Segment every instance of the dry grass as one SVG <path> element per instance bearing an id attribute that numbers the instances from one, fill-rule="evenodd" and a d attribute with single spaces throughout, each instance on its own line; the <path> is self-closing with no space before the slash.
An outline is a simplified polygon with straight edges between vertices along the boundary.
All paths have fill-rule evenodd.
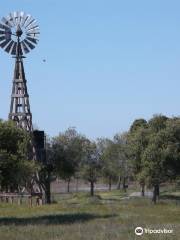
<path id="1" fill-rule="evenodd" d="M 160 239 L 179 239 L 180 233 L 180 205 L 179 201 L 172 201 L 165 199 L 161 200 L 157 205 L 153 205 L 149 199 L 134 198 L 132 199 L 120 199 L 127 194 L 118 191 L 102 192 L 93 198 L 90 198 L 86 193 L 61 195 L 57 198 L 58 203 L 39 207 L 32 207 L 3 204 L 0 205 L 0 239 L 5 240 L 114 240 L 153 239 L 155 240 Z M 133 230 L 138 226 L 150 228 L 166 228 L 174 230 L 174 234 L 167 235 L 163 234 L 144 234 L 143 237 L 136 237 Z"/>

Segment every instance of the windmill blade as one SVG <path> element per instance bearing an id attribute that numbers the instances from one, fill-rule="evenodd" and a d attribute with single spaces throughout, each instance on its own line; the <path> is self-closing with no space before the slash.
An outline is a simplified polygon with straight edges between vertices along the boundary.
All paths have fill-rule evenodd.
<path id="1" fill-rule="evenodd" d="M 7 26 L 10 27 L 12 27 L 9 21 L 9 20 L 4 17 L 0 20 Z"/>
<path id="2" fill-rule="evenodd" d="M 12 35 L 11 30 L 5 31 L 7 30 L 4 31 L 0 30 L 0 36 L 5 38 L 7 41 L 8 39 L 11 40 L 11 33 Z"/>
<path id="3" fill-rule="evenodd" d="M 24 26 L 28 24 L 29 21 L 31 21 L 32 17 L 30 14 L 28 14 L 25 22 Z"/>
<path id="4" fill-rule="evenodd" d="M 5 31 L 0 30 L 0 35 L 5 35 Z"/>
<path id="5" fill-rule="evenodd" d="M 29 27 L 31 28 L 26 29 L 26 32 L 37 31 L 39 31 L 40 30 L 38 25 L 34 25 L 34 26 Z"/>
<path id="6" fill-rule="evenodd" d="M 11 37 L 12 33 L 10 29 L 7 31 L 5 31 L 5 37 L 7 40 L 11 40 Z"/>
<path id="7" fill-rule="evenodd" d="M 37 30 L 38 31 L 39 30 L 39 26 L 37 25 L 32 27 L 28 29 L 27 28 L 27 32 L 33 30 Z"/>
<path id="8" fill-rule="evenodd" d="M 37 44 L 38 42 L 38 40 L 34 38 L 28 37 L 26 39 L 33 43 Z"/>
<path id="9" fill-rule="evenodd" d="M 9 53 L 11 49 L 14 42 L 15 41 L 11 40 L 7 47 L 4 49 L 7 53 Z"/>
<path id="10" fill-rule="evenodd" d="M 18 13 L 18 25 L 20 25 L 21 21 L 21 16 L 19 11 Z"/>
<path id="11" fill-rule="evenodd" d="M 26 30 L 30 25 L 30 27 L 34 25 L 36 22 L 36 21 L 37 20 L 33 19 L 25 26 Z"/>
<path id="12" fill-rule="evenodd" d="M 29 34 L 40 34 L 40 32 L 36 30 L 29 30 L 31 31 L 26 31 L 27 36 Z"/>
<path id="13" fill-rule="evenodd" d="M 22 22 L 21 26 L 23 27 L 28 18 L 28 16 L 24 13 Z"/>
<path id="14" fill-rule="evenodd" d="M 26 16 L 24 12 L 20 12 L 20 26 L 23 26 L 24 21 Z"/>
<path id="15" fill-rule="evenodd" d="M 0 47 L 1 47 L 7 52 L 13 55 L 22 56 L 26 53 L 30 53 L 30 50 L 34 49 L 39 40 L 38 41 L 38 36 L 40 33 L 39 27 L 36 21 L 32 16 L 21 11 L 20 12 L 16 11 L 12 13 L 9 13 L 8 17 L 3 17 L 0 23 Z M 22 29 L 23 35 L 17 31 Z M 18 44 L 18 38 L 19 37 L 20 41 Z M 16 35 L 16 33 L 19 34 L 19 36 L 17 36 Z M 11 36 L 16 36 L 17 37 L 15 38 Z"/>
<path id="16" fill-rule="evenodd" d="M 3 37 L 0 37 L 0 42 L 6 40 L 5 36 L 1 36 Z"/>
<path id="17" fill-rule="evenodd" d="M 10 52 L 12 55 L 16 55 L 17 43 L 15 41 Z"/>
<path id="18" fill-rule="evenodd" d="M 10 40 L 7 40 L 3 41 L 1 44 L 0 42 L 0 47 L 3 48 L 10 42 Z"/>
<path id="19" fill-rule="evenodd" d="M 36 47 L 26 39 L 24 41 L 26 44 L 30 49 L 34 49 Z"/>
<path id="20" fill-rule="evenodd" d="M 28 14 L 26 18 L 26 20 L 24 24 L 25 29 L 26 27 L 29 23 L 31 20 L 32 22 L 32 18 L 33 19 L 31 15 Z"/>
<path id="21" fill-rule="evenodd" d="M 15 25 L 15 23 L 14 18 L 12 13 L 11 12 L 8 16 L 9 21 L 11 24 L 13 28 Z"/>
<path id="22" fill-rule="evenodd" d="M 0 23 L 0 29 L 8 30 L 10 28 Z"/>
<path id="23" fill-rule="evenodd" d="M 15 12 L 13 13 L 15 24 L 16 27 L 18 24 L 18 19 L 19 13 L 18 12 Z"/>
<path id="24" fill-rule="evenodd" d="M 17 25 L 20 25 L 20 20 L 21 20 L 20 16 L 20 12 L 16 12 L 17 16 Z"/>
<path id="25" fill-rule="evenodd" d="M 22 44 L 22 48 L 25 54 L 29 53 L 30 51 L 24 42 L 23 40 L 21 43 Z"/>
<path id="26" fill-rule="evenodd" d="M 37 36 L 41 33 L 40 32 L 35 30 L 31 30 L 31 31 L 26 32 L 26 35 L 32 35 L 30 34 L 34 35 L 38 35 Z"/>
<path id="27" fill-rule="evenodd" d="M 27 37 L 30 37 L 35 39 L 38 40 L 38 34 L 40 33 L 28 33 L 27 35 L 26 33 Z"/>

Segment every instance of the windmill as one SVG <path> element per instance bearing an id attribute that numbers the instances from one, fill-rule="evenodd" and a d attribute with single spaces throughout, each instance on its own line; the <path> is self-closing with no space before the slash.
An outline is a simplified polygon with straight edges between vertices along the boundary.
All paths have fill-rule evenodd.
<path id="1" fill-rule="evenodd" d="M 39 27 L 35 19 L 30 15 L 23 12 L 12 12 L 7 17 L 3 17 L 0 23 L 0 47 L 10 54 L 15 58 L 15 64 L 13 82 L 11 98 L 10 110 L 9 115 L 9 120 L 15 121 L 18 127 L 25 129 L 31 136 L 31 144 L 32 148 L 29 154 L 29 159 L 37 160 L 41 160 L 41 155 L 45 152 L 44 145 L 44 131 L 33 131 L 32 118 L 30 107 L 29 99 L 23 62 L 24 55 L 30 52 L 35 47 L 38 42 L 39 31 Z M 39 177 L 37 172 L 32 180 L 28 189 L 32 194 L 35 192 L 34 187 L 39 188 L 38 192 L 42 192 L 41 187 L 38 182 Z"/>
<path id="2" fill-rule="evenodd" d="M 28 94 L 26 81 L 23 62 L 24 55 L 30 52 L 34 48 L 38 42 L 39 31 L 39 27 L 35 19 L 30 15 L 23 12 L 12 12 L 7 17 L 3 17 L 0 24 L 0 47 L 4 49 L 8 53 L 12 55 L 15 59 L 15 65 L 13 81 L 11 100 L 9 116 L 9 119 L 15 121 L 18 126 L 24 129 L 29 132 L 33 132 L 32 119 L 32 115 L 30 109 L 29 96 Z"/>

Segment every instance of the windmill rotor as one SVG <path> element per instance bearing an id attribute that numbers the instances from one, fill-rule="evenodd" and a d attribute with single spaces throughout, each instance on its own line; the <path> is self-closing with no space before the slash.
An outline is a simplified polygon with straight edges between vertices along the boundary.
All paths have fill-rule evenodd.
<path id="1" fill-rule="evenodd" d="M 39 40 L 38 39 L 40 33 L 39 31 L 39 27 L 36 20 L 30 15 L 23 12 L 21 12 L 15 11 L 17 12 L 10 13 L 7 17 L 3 17 L 1 20 L 0 25 L 0 47 L 2 48 L 8 53 L 12 55 L 18 55 L 23 56 L 23 55 L 28 53 L 33 49 L 34 49 Z"/>

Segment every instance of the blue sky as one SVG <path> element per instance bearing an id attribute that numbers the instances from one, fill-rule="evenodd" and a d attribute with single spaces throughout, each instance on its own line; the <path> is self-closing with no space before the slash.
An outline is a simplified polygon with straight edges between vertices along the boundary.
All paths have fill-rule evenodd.
<path id="1" fill-rule="evenodd" d="M 93 139 L 100 137 L 112 137 L 115 133 L 128 130 L 132 122 L 137 118 L 150 119 L 153 114 L 160 113 L 170 116 L 179 116 L 180 108 L 180 1 L 158 0 L 145 1 L 141 0 L 128 0 L 124 1 L 118 0 L 69 0 L 65 1 L 55 0 L 38 1 L 32 0 L 7 0 L 1 3 L 0 16 L 6 16 L 10 11 L 22 10 L 30 14 L 38 20 L 41 32 L 39 44 L 27 57 L 24 62 L 28 84 L 33 122 L 51 136 L 55 135 L 71 126 L 75 126 L 78 131 Z M 0 50 L 0 118 L 6 119 L 9 112 L 10 98 L 14 64 L 14 60 L 6 53 Z M 45 64 L 42 59 L 46 59 Z"/>

